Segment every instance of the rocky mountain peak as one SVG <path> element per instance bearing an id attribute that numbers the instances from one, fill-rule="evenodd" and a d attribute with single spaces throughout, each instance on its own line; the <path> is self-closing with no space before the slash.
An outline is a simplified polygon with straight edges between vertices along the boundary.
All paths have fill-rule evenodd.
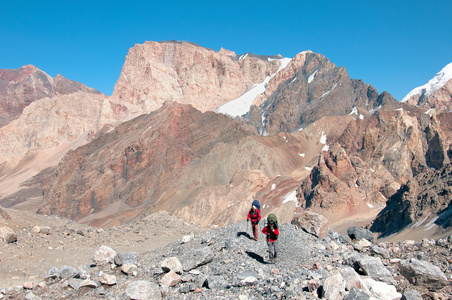
<path id="1" fill-rule="evenodd" d="M 100 94 L 101 93 L 80 83 L 67 79 L 60 75 L 54 78 L 32 65 L 27 65 L 18 69 L 12 70 L 0 70 L 0 127 L 5 125 L 19 117 L 25 107 L 37 100 L 47 97 L 53 97 L 59 94 L 69 94 L 81 91 Z"/>
<path id="2" fill-rule="evenodd" d="M 445 109 L 449 111 L 452 105 L 452 63 L 447 65 L 439 72 L 427 83 L 412 90 L 402 99 L 402 102 L 417 106 L 426 109 L 434 109 L 438 110 Z"/>

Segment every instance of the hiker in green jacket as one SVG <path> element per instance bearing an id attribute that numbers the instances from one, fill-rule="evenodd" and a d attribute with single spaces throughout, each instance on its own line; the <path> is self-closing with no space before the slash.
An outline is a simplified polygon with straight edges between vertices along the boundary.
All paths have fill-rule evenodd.
<path id="1" fill-rule="evenodd" d="M 270 214 L 267 218 L 267 224 L 262 230 L 262 231 L 266 236 L 267 234 L 267 242 L 269 255 L 270 263 L 274 263 L 275 262 L 277 258 L 278 246 L 278 242 L 279 232 L 277 218 L 275 214 Z"/>

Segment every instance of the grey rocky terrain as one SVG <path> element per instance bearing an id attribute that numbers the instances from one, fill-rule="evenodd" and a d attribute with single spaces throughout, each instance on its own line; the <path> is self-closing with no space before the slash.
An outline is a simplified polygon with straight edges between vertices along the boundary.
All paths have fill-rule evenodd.
<path id="1" fill-rule="evenodd" d="M 367 230 L 359 228 L 349 228 L 349 236 L 339 234 L 331 230 L 323 239 L 316 237 L 318 230 L 310 230 L 313 234 L 308 233 L 297 225 L 285 224 L 280 226 L 279 253 L 275 264 L 269 263 L 265 238 L 261 234 L 258 242 L 251 239 L 249 225 L 244 221 L 213 230 L 187 235 L 165 246 L 142 252 L 116 250 L 108 241 L 103 240 L 92 254 L 91 259 L 75 264 L 51 266 L 42 277 L 19 286 L 6 288 L 1 291 L 0 298 L 11 299 L 231 299 L 447 299 L 451 296 L 452 260 L 449 255 L 452 248 L 452 238 L 435 240 L 425 239 L 421 242 L 409 241 L 390 243 L 375 243 Z"/>

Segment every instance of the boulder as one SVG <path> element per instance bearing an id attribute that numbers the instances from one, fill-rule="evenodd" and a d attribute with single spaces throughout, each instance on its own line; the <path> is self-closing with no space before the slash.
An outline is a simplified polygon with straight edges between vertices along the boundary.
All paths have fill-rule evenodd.
<path id="1" fill-rule="evenodd" d="M 181 282 L 181 277 L 173 271 L 171 271 L 164 275 L 160 281 L 161 285 L 164 285 L 168 287 L 172 287 L 176 285 Z"/>
<path id="2" fill-rule="evenodd" d="M 345 293 L 345 286 L 346 284 L 340 273 L 336 273 L 336 274 L 329 276 L 325 281 L 323 285 L 323 290 L 322 297 L 324 298 L 333 300 L 334 299 L 342 299 Z"/>
<path id="3" fill-rule="evenodd" d="M 17 241 L 17 236 L 15 232 L 10 228 L 5 226 L 1 226 L 3 227 L 0 227 L 0 240 L 2 240 L 6 242 L 7 243 L 13 243 Z"/>
<path id="4" fill-rule="evenodd" d="M 136 275 L 138 274 L 138 270 L 137 266 L 133 264 L 128 264 L 128 263 L 121 266 L 121 270 L 124 274 L 129 275 L 137 276 Z"/>
<path id="5" fill-rule="evenodd" d="M 360 276 L 359 275 L 353 268 L 347 266 L 341 269 L 340 268 L 340 272 L 342 277 L 345 281 L 345 289 L 349 291 L 354 288 L 363 289 L 363 283 Z"/>
<path id="6" fill-rule="evenodd" d="M 371 278 L 363 278 L 363 282 L 365 286 L 366 289 L 369 290 L 370 294 L 378 299 L 386 299 L 390 300 L 395 299 L 399 299 L 403 296 L 401 294 L 397 292 L 395 286 L 379 281 L 377 281 Z"/>
<path id="7" fill-rule="evenodd" d="M 79 278 L 80 276 L 80 272 L 78 269 L 71 266 L 62 266 L 60 269 L 60 275 L 62 279 Z"/>
<path id="8" fill-rule="evenodd" d="M 177 273 L 181 273 L 182 271 L 182 265 L 177 257 L 170 257 L 168 258 L 167 258 L 160 263 L 162 269 L 166 272 L 173 271 Z"/>
<path id="9" fill-rule="evenodd" d="M 51 266 L 45 277 L 46 279 L 50 278 L 52 279 L 56 279 L 61 277 L 60 272 L 55 266 Z"/>
<path id="10" fill-rule="evenodd" d="M 202 248 L 196 249 L 188 253 L 181 258 L 183 269 L 185 271 L 189 271 L 212 261 L 214 257 L 214 254 L 211 248 L 207 246 Z"/>
<path id="11" fill-rule="evenodd" d="M 345 263 L 355 268 L 358 272 L 360 271 L 372 278 L 376 280 L 383 281 L 390 284 L 396 284 L 395 280 L 391 274 L 385 267 L 379 257 L 371 257 L 356 253 L 346 259 Z"/>
<path id="12" fill-rule="evenodd" d="M 80 288 L 81 284 L 83 281 L 82 279 L 76 278 L 70 278 L 68 281 L 68 285 L 75 290 L 78 290 Z"/>
<path id="13" fill-rule="evenodd" d="M 342 300 L 370 300 L 371 298 L 372 297 L 362 290 L 355 287 L 353 287 L 349 292 Z"/>
<path id="14" fill-rule="evenodd" d="M 375 256 L 380 256 L 381 258 L 388 259 L 390 258 L 390 254 L 388 250 L 385 249 L 376 245 L 372 245 L 370 248 L 370 253 Z"/>
<path id="15" fill-rule="evenodd" d="M 101 272 L 100 277 L 99 275 L 99 280 L 101 284 L 112 286 L 110 285 L 115 285 L 117 283 L 117 279 L 115 275 L 113 275 Z"/>
<path id="16" fill-rule="evenodd" d="M 225 280 L 224 276 L 220 275 L 214 275 L 212 276 L 208 276 L 207 279 L 207 287 L 210 289 L 225 289 L 228 285 L 227 281 Z"/>
<path id="17" fill-rule="evenodd" d="M 444 287 L 448 283 L 447 278 L 443 272 L 436 266 L 428 262 L 415 259 L 409 259 L 400 261 L 400 271 L 402 275 L 406 278 L 413 284 L 419 286 L 423 286 L 432 291 L 438 290 Z"/>
<path id="18" fill-rule="evenodd" d="M 156 300 L 163 299 L 158 285 L 152 282 L 148 281 L 141 280 L 139 281 L 135 281 L 129 284 L 126 289 L 126 295 L 132 300 Z"/>
<path id="19" fill-rule="evenodd" d="M 116 252 L 111 248 L 107 246 L 101 246 L 98 251 L 95 252 L 93 259 L 96 265 L 101 265 L 111 263 L 113 263 L 116 255 Z"/>
<path id="20" fill-rule="evenodd" d="M 405 290 L 401 299 L 402 300 L 422 300 L 422 296 L 421 295 L 418 291 L 414 290 Z"/>
<path id="21" fill-rule="evenodd" d="M 96 288 L 97 286 L 97 285 L 94 281 L 89 279 L 87 279 L 83 280 L 80 284 L 80 288 L 85 287 L 92 288 Z"/>
<path id="22" fill-rule="evenodd" d="M 329 228 L 328 227 L 328 220 L 323 216 L 316 213 L 311 212 L 307 211 L 303 211 L 296 214 L 292 220 L 292 224 L 297 226 L 309 233 L 313 235 L 322 239 L 328 235 Z"/>
<path id="23" fill-rule="evenodd" d="M 357 240 L 366 239 L 371 242 L 374 238 L 372 233 L 370 230 L 354 226 L 355 227 L 350 227 L 347 229 L 347 233 L 349 237 L 353 240 Z"/>

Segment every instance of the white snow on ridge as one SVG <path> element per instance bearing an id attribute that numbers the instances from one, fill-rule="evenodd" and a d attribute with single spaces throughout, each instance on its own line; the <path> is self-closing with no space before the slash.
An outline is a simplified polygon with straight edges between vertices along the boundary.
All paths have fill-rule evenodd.
<path id="1" fill-rule="evenodd" d="M 296 202 L 294 203 L 298 204 L 298 199 L 296 197 L 296 190 L 293 191 L 289 193 L 284 196 L 283 204 L 288 202 L 291 201 Z"/>
<path id="2" fill-rule="evenodd" d="M 450 63 L 447 65 L 430 80 L 425 85 L 417 87 L 410 92 L 403 98 L 401 102 L 405 102 L 413 96 L 418 95 L 424 95 L 428 98 L 438 90 L 444 86 L 449 80 L 452 80 L 452 63 Z"/>
<path id="3" fill-rule="evenodd" d="M 316 70 L 310 75 L 308 79 L 308 83 L 310 83 L 314 80 L 315 76 L 318 71 L 318 69 Z"/>
<path id="4" fill-rule="evenodd" d="M 332 92 L 337 86 L 337 82 L 332 88 L 332 89 L 328 91 L 323 93 L 321 97 L 320 96 L 319 100 L 323 98 L 325 96 Z"/>
<path id="5" fill-rule="evenodd" d="M 217 113 L 227 114 L 234 118 L 235 117 L 243 115 L 247 113 L 250 109 L 257 96 L 265 92 L 268 83 L 276 74 L 287 66 L 291 60 L 290 58 L 283 58 L 281 59 L 277 59 L 281 61 L 281 65 L 277 71 L 271 76 L 267 76 L 261 83 L 257 84 L 252 88 L 248 91 L 243 94 L 239 97 L 221 106 L 217 109 Z"/>
<path id="6" fill-rule="evenodd" d="M 322 135 L 320 141 L 321 144 L 326 144 L 327 138 L 327 136 L 326 136 L 324 131 L 322 131 Z"/>

